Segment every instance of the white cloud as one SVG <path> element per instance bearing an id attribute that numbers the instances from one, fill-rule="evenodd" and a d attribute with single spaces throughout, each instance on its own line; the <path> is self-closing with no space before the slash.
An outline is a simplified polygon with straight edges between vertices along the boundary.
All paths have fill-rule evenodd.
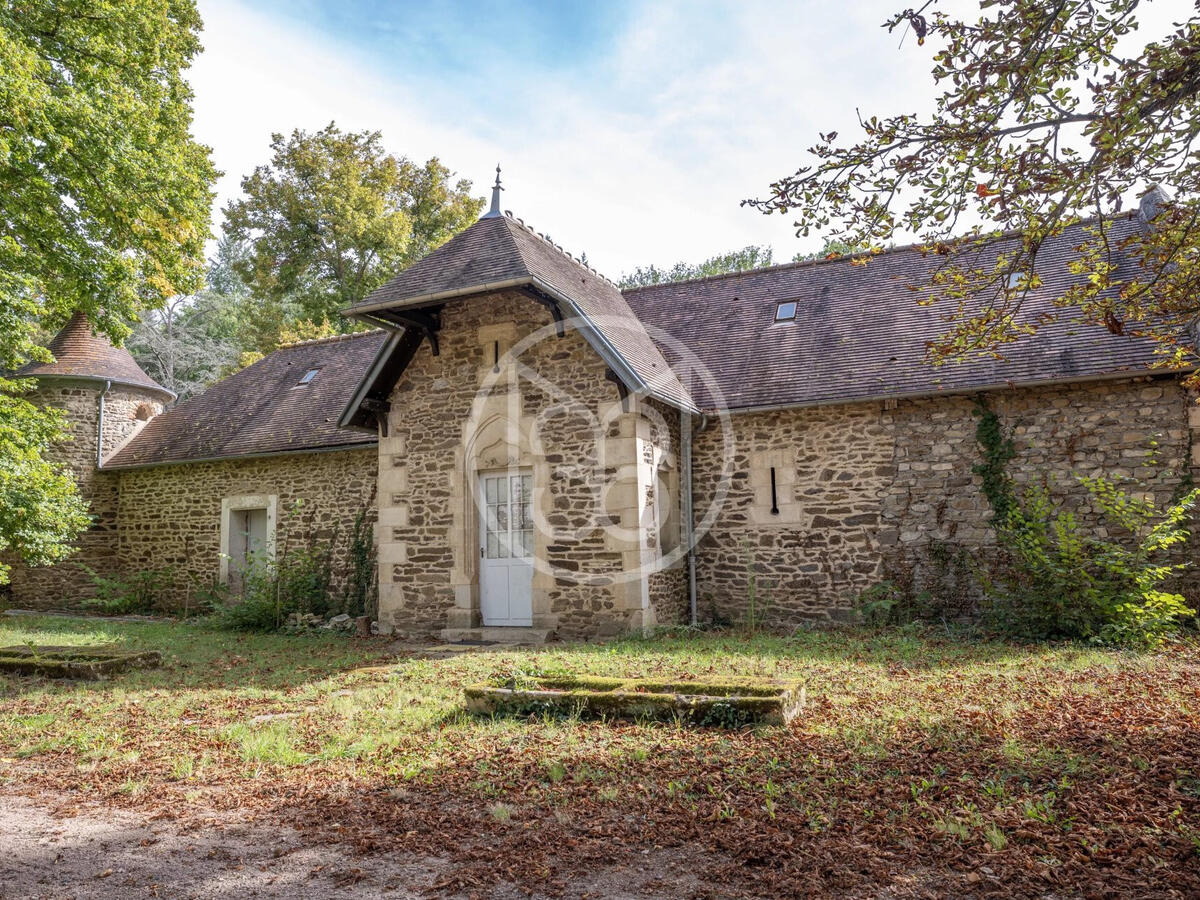
<path id="1" fill-rule="evenodd" d="M 655 3 L 636 13 L 619 40 L 557 79 L 502 55 L 480 61 L 478 94 L 437 81 L 437 72 L 396 77 L 399 67 L 373 66 L 370 56 L 308 28 L 257 13 L 233 0 L 201 0 L 206 49 L 191 72 L 196 94 L 196 136 L 213 147 L 216 164 L 226 173 L 218 187 L 218 207 L 237 195 L 239 178 L 267 158 L 270 132 L 320 128 L 333 119 L 346 129 L 379 128 L 389 149 L 421 160 L 435 154 L 486 193 L 497 160 L 504 165 L 504 206 L 613 277 L 640 264 L 694 260 L 749 243 L 770 243 L 780 260 L 820 242 L 796 240 L 788 217 L 767 217 L 738 205 L 802 163 L 819 130 L 855 134 L 855 108 L 878 114 L 931 109 L 930 54 L 878 26 L 896 7 L 894 0 L 847 3 Z M 480 103 L 485 78 L 492 98 L 499 83 L 510 101 L 502 110 Z"/>

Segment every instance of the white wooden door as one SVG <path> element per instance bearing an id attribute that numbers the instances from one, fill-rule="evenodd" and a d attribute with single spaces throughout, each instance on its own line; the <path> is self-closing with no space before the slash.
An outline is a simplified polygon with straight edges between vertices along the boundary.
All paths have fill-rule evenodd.
<path id="1" fill-rule="evenodd" d="M 534 533 L 532 517 L 532 476 L 528 469 L 481 473 L 480 478 L 480 585 L 482 621 L 485 626 L 532 626 L 532 590 Z"/>

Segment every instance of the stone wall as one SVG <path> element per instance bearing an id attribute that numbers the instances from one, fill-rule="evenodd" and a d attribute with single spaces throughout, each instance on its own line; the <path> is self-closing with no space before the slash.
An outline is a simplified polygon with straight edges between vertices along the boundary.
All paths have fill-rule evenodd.
<path id="1" fill-rule="evenodd" d="M 687 589 L 686 549 L 683 545 L 680 437 L 680 412 L 655 401 L 649 401 L 642 409 L 643 428 L 642 463 L 646 470 L 642 480 L 646 491 L 644 523 L 650 560 L 647 582 L 648 602 L 653 614 L 653 623 L 662 626 L 688 623 L 690 616 Z"/>
<path id="2" fill-rule="evenodd" d="M 374 446 L 361 449 L 293 454 L 260 458 L 159 466 L 118 471 L 106 477 L 119 478 L 120 568 L 126 575 L 142 570 L 170 570 L 173 583 L 167 597 L 173 605 L 193 604 L 196 590 L 213 584 L 219 574 L 222 500 L 245 495 L 267 495 L 276 497 L 277 519 L 275 544 L 277 556 L 282 557 L 289 546 L 305 545 L 311 540 L 335 543 L 333 589 L 336 595 L 344 589 L 348 573 L 347 556 L 350 530 L 358 513 L 366 507 L 373 522 L 378 455 Z"/>
<path id="3" fill-rule="evenodd" d="M 42 380 L 29 398 L 34 403 L 64 410 L 68 417 L 68 437 L 52 449 L 51 459 L 68 467 L 93 518 L 93 525 L 75 541 L 76 550 L 69 559 L 55 566 L 28 568 L 13 560 L 10 596 L 12 604 L 25 608 L 71 608 L 95 596 L 94 582 L 83 565 L 106 577 L 117 573 L 117 477 L 97 470 L 100 393 L 105 385 L 94 381 L 56 378 Z M 139 424 L 163 411 L 162 399 L 142 390 L 113 386 L 105 396 L 103 451 L 106 457 L 135 431 Z"/>
<path id="4" fill-rule="evenodd" d="M 848 616 L 862 591 L 886 579 L 904 581 L 907 587 L 957 595 L 965 608 L 972 603 L 970 561 L 995 541 L 987 522 L 990 511 L 972 467 L 980 461 L 972 397 L 937 397 L 731 416 L 728 495 L 697 552 L 700 616 L 744 619 L 749 615 L 752 586 L 757 617 L 786 622 Z M 1187 476 L 1192 443 L 1187 426 L 1191 399 L 1175 381 L 1161 376 L 989 393 L 989 402 L 1014 438 L 1017 455 L 1009 467 L 1018 481 L 1043 480 L 1087 521 L 1092 514 L 1071 473 L 1135 476 L 1160 503 L 1169 502 Z M 696 518 L 703 518 L 720 485 L 725 431 L 718 422 L 695 436 Z M 775 509 L 772 513 L 770 472 L 775 469 Z"/>
<path id="5" fill-rule="evenodd" d="M 1133 477 L 1160 506 L 1172 502 L 1189 470 L 1188 408 L 1194 401 L 1170 378 L 1141 378 L 992 393 L 986 400 L 1014 441 L 1015 456 L 1008 468 L 1019 485 L 1036 481 L 1087 524 L 1097 524 L 1098 513 L 1073 475 Z M 936 592 L 949 607 L 969 614 L 977 596 L 970 560 L 987 555 L 996 538 L 988 523 L 991 510 L 971 467 L 979 462 L 974 398 L 948 397 L 906 401 L 882 416 L 895 435 L 897 475 L 883 499 L 883 555 L 888 577 L 909 590 Z"/>
<path id="6" fill-rule="evenodd" d="M 694 436 L 694 507 L 697 519 L 697 589 L 699 618 L 790 622 L 847 614 L 859 593 L 880 579 L 882 572 L 879 542 L 881 499 L 894 477 L 894 438 L 878 404 L 871 404 L 734 415 L 728 419 L 729 433 L 718 420 Z M 704 517 L 716 514 L 709 527 L 704 528 Z M 775 475 L 774 504 L 771 483 L 772 469 Z"/>
<path id="7" fill-rule="evenodd" d="M 437 357 L 425 341 L 392 392 L 388 437 L 380 440 L 380 614 L 402 630 L 423 632 L 480 626 L 478 479 L 480 471 L 517 467 L 528 468 L 533 474 L 536 567 L 533 577 L 533 624 L 567 639 L 623 632 L 651 621 L 648 586 L 641 569 L 647 551 L 645 531 L 637 526 L 645 511 L 646 494 L 640 467 L 638 402 L 632 398 L 624 407 L 601 359 L 579 334 L 568 327 L 564 337 L 555 336 L 550 312 L 527 296 L 511 293 L 450 303 L 443 310 Z M 505 354 L 523 341 L 518 364 Z"/>
<path id="8" fill-rule="evenodd" d="M 534 625 L 569 640 L 687 621 L 686 565 L 679 554 L 663 566 L 678 532 L 680 445 L 678 412 L 651 401 L 621 400 L 602 360 L 577 332 L 555 337 L 549 312 L 525 295 L 508 294 L 447 305 L 436 358 L 424 343 L 393 392 L 389 435 L 375 448 L 97 472 L 98 388 L 96 383 L 60 380 L 41 383 L 36 399 L 69 412 L 73 437 L 54 451 L 74 475 L 95 519 L 72 561 L 47 569 L 14 568 L 11 599 L 21 607 L 67 607 L 95 594 L 78 560 L 106 575 L 170 569 L 174 584 L 167 599 L 181 607 L 219 574 L 222 500 L 245 495 L 269 495 L 278 509 L 277 547 L 337 538 L 335 592 L 344 588 L 349 529 L 360 509 L 379 507 L 380 617 L 411 633 L 480 625 L 476 492 L 479 471 L 525 466 L 533 472 L 535 517 Z M 888 579 L 911 591 L 930 590 L 968 611 L 978 594 L 971 567 L 994 547 L 988 506 L 972 468 L 979 462 L 974 398 L 949 396 L 731 416 L 695 433 L 693 452 L 699 617 L 776 622 L 849 618 L 863 591 Z M 1016 443 L 1010 470 L 1020 482 L 1041 482 L 1088 523 L 1095 514 L 1072 474 L 1133 476 L 1163 505 L 1200 472 L 1200 409 L 1174 379 L 1140 377 L 1085 384 L 992 392 L 987 399 Z M 109 456 L 162 406 L 143 392 L 112 389 L 106 397 L 104 451 Z M 515 363 L 503 354 L 543 328 Z M 1191 600 L 1200 603 L 1200 573 L 1182 585 Z"/>

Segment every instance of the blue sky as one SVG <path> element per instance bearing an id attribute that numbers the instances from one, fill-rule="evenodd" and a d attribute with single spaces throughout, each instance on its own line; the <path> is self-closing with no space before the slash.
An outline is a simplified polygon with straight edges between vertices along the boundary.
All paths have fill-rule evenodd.
<path id="1" fill-rule="evenodd" d="M 619 36 L 621 29 L 631 16 L 631 6 L 624 2 L 601 3 L 563 2 L 334 2 L 259 0 L 248 5 L 273 17 L 326 32 L 373 55 L 374 62 L 403 71 L 437 72 L 441 77 L 472 76 L 486 59 L 522 60 L 521 66 L 569 72 Z"/>
<path id="2" fill-rule="evenodd" d="M 798 239 L 785 216 L 766 217 L 740 205 L 740 200 L 765 193 L 771 181 L 801 166 L 819 130 L 856 134 L 856 115 L 922 112 L 932 109 L 931 52 L 878 27 L 900 5 L 894 0 L 680 0 L 585 2 L 314 0 L 198 0 L 205 23 L 204 46 L 190 77 L 196 92 L 196 135 L 213 148 L 214 161 L 226 173 L 218 186 L 218 207 L 236 196 L 240 177 L 267 160 L 271 132 L 318 129 L 334 119 L 342 128 L 380 130 L 390 151 L 421 160 L 435 155 L 484 194 L 499 161 L 504 167 L 504 206 L 614 278 L 640 264 L 695 260 L 752 243 L 772 245 L 778 261 L 820 246 L 820 238 Z M 1164 17 L 1173 4 L 1160 0 L 1142 18 Z M 943 0 L 947 6 L 972 7 L 966 0 Z"/>

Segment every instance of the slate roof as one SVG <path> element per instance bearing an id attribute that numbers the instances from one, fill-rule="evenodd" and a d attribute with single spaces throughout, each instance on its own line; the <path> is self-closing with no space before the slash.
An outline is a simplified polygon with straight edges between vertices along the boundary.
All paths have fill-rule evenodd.
<path id="1" fill-rule="evenodd" d="M 986 388 L 1093 379 L 1145 372 L 1155 358 L 1153 341 L 1119 336 L 1073 319 L 1073 312 L 1052 306 L 1072 278 L 1066 267 L 1085 234 L 1078 225 L 1044 245 L 1038 260 L 1044 284 L 1026 299 L 1023 315 L 1031 319 L 1053 311 L 1062 317 L 1003 350 L 1004 359 L 985 357 L 933 368 L 926 360 L 926 345 L 947 329 L 945 307 L 918 305 L 913 287 L 924 287 L 943 259 L 911 247 L 893 249 L 859 263 L 845 257 L 619 292 L 612 284 L 509 216 L 489 215 L 387 283 L 350 311 L 354 315 L 416 308 L 507 288 L 522 288 L 573 306 L 594 327 L 589 338 L 603 358 L 623 364 L 661 397 L 684 408 L 746 409 L 844 403 L 877 398 L 971 392 Z M 391 356 L 414 344 L 419 334 L 378 331 L 292 345 L 280 350 L 155 419 L 104 465 L 115 468 L 373 444 L 374 432 L 338 427 L 339 419 L 373 372 L 404 364 Z M 85 321 L 73 320 L 53 344 L 60 361 L 44 369 L 49 374 L 112 378 L 157 388 L 128 356 L 91 335 Z M 1139 226 L 1133 217 L 1112 223 L 1114 245 Z M 712 376 L 712 385 L 693 378 L 686 357 L 692 353 Z M 793 321 L 773 321 L 780 301 L 796 301 L 798 313 Z M 1118 254 L 1117 279 L 1131 275 L 1135 260 Z M 313 367 L 321 371 L 308 387 L 296 384 Z M 1006 245 L 1002 240 L 988 252 L 1002 252 Z"/>
<path id="2" fill-rule="evenodd" d="M 17 373 L 18 377 L 61 378 L 79 378 L 100 381 L 111 381 L 116 384 L 141 387 L 160 394 L 165 398 L 174 399 L 174 393 L 160 385 L 144 372 L 125 348 L 115 348 L 105 336 L 94 334 L 85 313 L 76 312 L 47 346 L 55 360 L 48 363 L 33 362 L 25 365 Z"/>
<path id="3" fill-rule="evenodd" d="M 1046 244 L 1039 254 L 1038 270 L 1046 282 L 1027 298 L 1022 314 L 1031 318 L 1046 312 L 1060 312 L 1064 318 L 1003 349 L 1005 359 L 981 358 L 934 367 L 926 361 L 926 344 L 946 331 L 947 305 L 920 306 L 910 286 L 924 286 L 943 258 L 906 246 L 871 257 L 865 265 L 853 265 L 849 257 L 772 267 L 749 272 L 629 290 L 623 296 L 643 322 L 659 327 L 688 348 L 712 374 L 713 386 L 689 384 L 700 406 L 706 410 L 827 404 L 881 397 L 960 392 L 1017 384 L 1089 379 L 1145 369 L 1154 360 L 1153 341 L 1113 335 L 1104 328 L 1079 323 L 1069 310 L 1055 310 L 1051 298 L 1061 296 L 1071 277 L 1066 265 L 1085 236 L 1078 224 Z M 778 302 L 797 301 L 795 321 L 774 322 Z M 1139 227 L 1135 218 L 1116 221 L 1110 234 L 1118 240 Z M 1117 277 L 1127 277 L 1135 263 L 1126 256 L 1120 259 Z M 677 352 L 664 345 L 664 351 L 688 381 Z M 1002 240 L 994 246 L 997 252 L 1008 244 Z"/>
<path id="4" fill-rule="evenodd" d="M 160 464 L 371 444 L 377 442 L 374 434 L 337 427 L 339 414 L 386 339 L 385 331 L 373 331 L 295 344 L 279 350 L 149 421 L 141 431 L 103 465 L 106 470 Z M 311 369 L 321 370 L 307 386 L 297 383 Z"/>
<path id="5" fill-rule="evenodd" d="M 581 332 L 631 389 L 639 389 L 679 407 L 694 408 L 692 400 L 615 285 L 509 215 L 488 215 L 381 286 L 346 312 L 354 317 L 429 306 L 454 298 L 487 293 L 508 288 L 528 287 L 575 306 L 575 310 L 562 309 L 563 318 L 582 317 Z"/>

